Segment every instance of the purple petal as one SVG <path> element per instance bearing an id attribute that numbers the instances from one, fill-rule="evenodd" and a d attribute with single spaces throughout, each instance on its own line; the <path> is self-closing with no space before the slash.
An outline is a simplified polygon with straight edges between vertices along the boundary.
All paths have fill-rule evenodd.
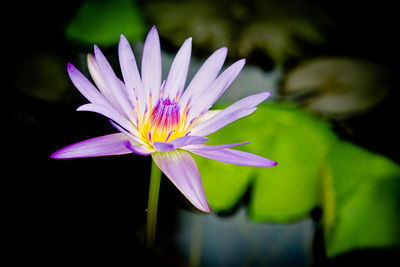
<path id="1" fill-rule="evenodd" d="M 191 155 L 185 151 L 172 151 L 170 152 L 156 153 L 152 154 L 153 159 L 157 165 L 163 172 L 181 192 L 195 207 L 204 212 L 212 212 L 207 202 L 206 198 L 197 166 Z"/>
<path id="2" fill-rule="evenodd" d="M 148 34 L 144 44 L 142 60 L 141 70 L 143 89 L 147 96 L 150 95 L 154 98 L 158 97 L 161 84 L 162 71 L 161 58 L 161 53 L 159 37 L 157 30 L 155 26 L 153 26 Z M 156 101 L 153 101 L 152 106 L 154 106 Z M 149 107 L 150 109 L 153 107 Z"/>
<path id="3" fill-rule="evenodd" d="M 207 121 L 213 117 L 217 114 L 223 110 L 209 110 L 203 114 L 199 119 L 195 125 L 192 127 L 197 127 L 197 126 L 202 124 L 202 123 Z"/>
<path id="4" fill-rule="evenodd" d="M 175 139 L 169 142 L 169 143 L 173 145 L 174 149 L 189 145 L 194 145 L 201 144 L 208 141 L 209 139 L 205 137 L 199 136 L 184 136 Z"/>
<path id="5" fill-rule="evenodd" d="M 172 64 L 165 84 L 164 91 L 163 95 L 168 96 L 173 99 L 182 92 L 185 84 L 189 67 L 190 60 L 191 54 L 191 50 L 192 38 L 188 38 L 183 44 L 176 56 Z"/>
<path id="6" fill-rule="evenodd" d="M 117 103 L 122 109 L 127 117 L 133 119 L 133 109 L 132 105 L 128 99 L 126 94 L 124 90 L 121 86 L 119 80 L 115 74 L 107 60 L 99 48 L 95 44 L 94 48 L 95 54 L 95 58 L 103 78 L 111 93 L 113 97 Z"/>
<path id="7" fill-rule="evenodd" d="M 130 45 L 127 39 L 121 34 L 118 49 L 119 60 L 122 74 L 126 87 L 127 93 L 132 103 L 135 103 L 136 97 L 135 90 L 142 91 L 141 85 L 141 81 L 135 58 Z"/>
<path id="8" fill-rule="evenodd" d="M 249 142 L 244 142 L 240 143 L 228 144 L 219 145 L 215 145 L 211 146 L 207 145 L 200 145 L 202 144 L 196 145 L 189 145 L 183 148 L 184 149 L 190 151 L 194 150 L 201 151 L 220 150 L 224 148 L 228 148 L 238 146 L 249 144 L 251 143 Z"/>
<path id="9" fill-rule="evenodd" d="M 105 97 L 112 105 L 112 106 L 120 112 L 123 113 L 123 111 L 118 103 L 114 97 L 111 90 L 106 83 L 102 75 L 99 67 L 97 62 L 95 58 L 92 54 L 88 54 L 87 56 L 87 60 L 88 68 L 92 78 L 94 81 L 97 87 L 100 91 Z"/>
<path id="10" fill-rule="evenodd" d="M 226 116 L 222 117 L 218 118 L 220 119 L 213 120 L 202 128 L 194 128 L 191 130 L 193 134 L 205 136 L 214 132 L 220 129 L 241 118 L 249 115 L 254 112 L 257 108 L 245 108 L 237 110 L 236 110 L 230 113 L 224 115 Z"/>
<path id="11" fill-rule="evenodd" d="M 167 143 L 168 142 L 154 142 L 153 145 L 158 152 L 167 152 L 172 151 L 178 148 L 189 145 L 195 145 L 203 143 L 209 140 L 210 139 L 200 136 L 184 136 L 175 139 Z"/>
<path id="12" fill-rule="evenodd" d="M 108 86 L 100 70 L 98 63 L 96 59 L 92 54 L 88 54 L 87 57 L 88 68 L 91 75 L 97 87 L 100 91 L 111 104 L 113 108 L 117 110 L 120 114 L 125 114 L 125 112 L 122 107 L 118 102 L 114 95 L 112 88 Z M 123 82 L 119 81 L 120 85 Z"/>
<path id="13" fill-rule="evenodd" d="M 161 142 L 154 142 L 153 145 L 155 149 L 159 152 L 166 152 L 173 151 L 174 149 L 174 148 L 173 144 Z"/>
<path id="14" fill-rule="evenodd" d="M 179 101 L 181 107 L 184 108 L 190 98 L 194 98 L 201 93 L 214 81 L 218 74 L 225 60 L 227 53 L 227 48 L 223 47 L 214 52 L 203 64 L 191 81 L 187 88 L 182 95 Z"/>
<path id="15" fill-rule="evenodd" d="M 93 157 L 104 156 L 126 154 L 133 152 L 127 148 L 124 143 L 127 139 L 127 137 L 121 133 L 115 133 L 117 134 L 112 134 L 94 138 L 83 141 L 70 145 L 59 150 L 51 155 L 50 157 L 56 159 L 78 158 Z"/>
<path id="16" fill-rule="evenodd" d="M 213 149 L 211 150 L 207 150 L 205 145 L 202 145 L 203 149 L 184 148 L 193 153 L 204 157 L 223 162 L 233 164 L 250 166 L 263 167 L 271 167 L 277 165 L 277 163 L 273 161 L 257 155 L 251 153 L 225 148 L 218 150 Z"/>
<path id="17" fill-rule="evenodd" d="M 209 119 L 197 124 L 192 128 L 191 132 L 196 135 L 205 136 L 214 132 L 237 120 L 241 118 L 249 115 L 255 111 L 255 107 L 269 97 L 271 93 L 269 92 L 264 92 L 256 94 L 244 98 L 236 102 L 215 115 Z"/>
<path id="18" fill-rule="evenodd" d="M 70 63 L 68 63 L 67 68 L 68 73 L 70 78 L 75 86 L 81 93 L 85 98 L 87 98 L 90 102 L 104 105 L 105 106 L 110 106 L 110 104 L 107 100 L 89 80 L 77 69 Z"/>
<path id="19" fill-rule="evenodd" d="M 79 111 L 89 111 L 98 113 L 103 115 L 114 121 L 127 130 L 137 136 L 139 135 L 136 128 L 135 128 L 133 124 L 117 111 L 115 109 L 96 104 L 86 104 L 81 106 L 76 110 Z"/>
<path id="20" fill-rule="evenodd" d="M 133 104 L 136 104 L 136 97 L 138 98 L 141 112 L 145 111 L 145 103 L 146 99 L 143 91 L 142 84 L 140 76 L 135 57 L 133 53 L 130 45 L 127 39 L 121 34 L 119 45 L 119 59 L 121 67 L 121 71 L 125 82 L 129 98 Z"/>
<path id="21" fill-rule="evenodd" d="M 126 141 L 122 144 L 124 144 L 126 148 L 127 148 L 134 153 L 140 155 L 145 156 L 149 155 L 154 152 L 141 145 L 133 145 L 132 142 L 128 141 Z"/>
<path id="22" fill-rule="evenodd" d="M 191 105 L 191 109 L 189 111 L 189 118 L 190 120 L 200 115 L 200 113 L 207 111 L 225 91 L 234 80 L 239 73 L 242 69 L 245 63 L 244 59 L 238 61 L 233 64 L 228 68 L 208 87 L 200 94 L 196 97 L 192 99 L 193 101 Z"/>
<path id="23" fill-rule="evenodd" d="M 134 135 L 130 132 L 126 131 L 123 127 L 120 126 L 112 120 L 110 120 L 110 123 L 119 131 L 124 134 L 130 139 L 136 143 L 143 145 L 147 145 L 137 136 L 138 132 L 134 132 L 137 134 L 135 135 Z M 148 150 L 152 152 L 154 151 Z"/>

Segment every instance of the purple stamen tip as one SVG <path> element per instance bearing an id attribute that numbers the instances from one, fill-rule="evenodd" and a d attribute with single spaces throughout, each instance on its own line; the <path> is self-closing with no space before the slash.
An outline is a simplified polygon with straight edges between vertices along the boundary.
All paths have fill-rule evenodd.
<path id="1" fill-rule="evenodd" d="M 171 130 L 173 131 L 170 131 L 165 141 L 165 142 L 169 142 L 168 141 L 172 133 L 176 131 L 175 130 Z"/>

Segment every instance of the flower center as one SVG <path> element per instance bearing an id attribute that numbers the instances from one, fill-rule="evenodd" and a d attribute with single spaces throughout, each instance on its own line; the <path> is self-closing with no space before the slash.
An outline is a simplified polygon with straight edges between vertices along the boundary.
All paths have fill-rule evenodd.
<path id="1" fill-rule="evenodd" d="M 178 104 L 175 100 L 171 100 L 168 98 L 164 99 L 160 99 L 154 107 L 149 114 L 145 114 L 143 121 L 139 128 L 143 139 L 148 143 L 151 144 L 155 142 L 167 142 L 172 140 L 178 137 L 184 136 L 186 132 L 186 114 L 183 115 L 184 118 L 181 118 L 180 109 Z"/>

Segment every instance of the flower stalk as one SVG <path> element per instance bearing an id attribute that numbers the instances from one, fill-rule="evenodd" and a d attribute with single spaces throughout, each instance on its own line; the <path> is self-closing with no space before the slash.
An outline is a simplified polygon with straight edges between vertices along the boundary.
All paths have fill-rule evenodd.
<path id="1" fill-rule="evenodd" d="M 147 247 L 150 253 L 155 253 L 156 237 L 157 215 L 160 186 L 161 179 L 162 173 L 153 160 L 152 162 L 149 189 L 148 199 L 147 212 L 146 224 L 145 241 Z"/>

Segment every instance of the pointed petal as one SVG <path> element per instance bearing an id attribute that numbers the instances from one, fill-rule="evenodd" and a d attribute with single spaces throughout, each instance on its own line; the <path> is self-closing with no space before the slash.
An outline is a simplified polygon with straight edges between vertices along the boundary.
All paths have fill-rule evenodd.
<path id="1" fill-rule="evenodd" d="M 185 84 L 189 67 L 191 52 L 192 38 L 188 38 L 183 44 L 175 57 L 170 69 L 165 85 L 163 95 L 171 97 L 169 99 L 174 99 L 183 91 Z"/>
<path id="2" fill-rule="evenodd" d="M 119 43 L 118 48 L 118 53 L 121 71 L 124 81 L 126 85 L 127 93 L 131 100 L 135 100 L 136 96 L 134 91 L 141 83 L 140 75 L 137 66 L 135 57 L 133 53 L 130 45 L 127 39 L 121 34 Z"/>
<path id="3" fill-rule="evenodd" d="M 184 148 L 193 153 L 204 157 L 223 162 L 233 164 L 250 166 L 263 167 L 271 167 L 277 165 L 277 163 L 273 161 L 257 155 L 251 153 L 225 148 L 218 150 L 213 149 L 211 150 L 207 150 L 207 146 L 203 145 L 198 145 L 203 147 L 202 149 Z"/>
<path id="4" fill-rule="evenodd" d="M 216 150 L 220 150 L 224 148 L 228 148 L 238 146 L 249 144 L 251 143 L 249 142 L 244 142 L 240 143 L 229 144 L 217 145 L 213 145 L 213 146 L 197 144 L 199 145 L 188 145 L 181 148 L 190 151 L 194 150 L 203 151 Z"/>
<path id="5" fill-rule="evenodd" d="M 77 69 L 70 63 L 68 63 L 67 68 L 68 73 L 71 80 L 75 86 L 81 93 L 84 97 L 88 99 L 90 102 L 104 105 L 105 106 L 110 106 L 110 104 L 107 100 L 91 82 Z"/>
<path id="6" fill-rule="evenodd" d="M 153 145 L 155 149 L 159 152 L 166 152 L 173 151 L 174 149 L 174 148 L 173 144 L 161 142 L 154 142 Z"/>
<path id="7" fill-rule="evenodd" d="M 184 136 L 175 139 L 169 142 L 169 143 L 173 145 L 174 149 L 189 145 L 194 145 L 201 144 L 208 141 L 209 139 L 205 137 L 201 136 Z"/>
<path id="8" fill-rule="evenodd" d="M 151 94 L 154 100 L 158 96 L 161 84 L 162 72 L 161 57 L 161 53 L 159 37 L 157 30 L 155 26 L 153 26 L 148 34 L 144 44 L 143 53 L 142 59 L 141 70 L 143 89 L 147 98 Z M 152 105 L 154 106 L 156 101 L 153 101 Z M 149 107 L 150 110 L 153 107 Z"/>
<path id="9" fill-rule="evenodd" d="M 117 103 L 122 109 L 124 113 L 128 118 L 133 119 L 133 107 L 128 99 L 127 95 L 121 85 L 119 80 L 115 74 L 111 66 L 99 48 L 100 47 L 94 46 L 95 58 L 103 78 L 106 84 L 110 88 L 110 92 Z"/>
<path id="10" fill-rule="evenodd" d="M 205 136 L 212 133 L 241 118 L 250 114 L 255 111 L 255 107 L 269 97 L 271 93 L 269 92 L 262 92 L 244 98 L 236 102 L 223 110 L 219 112 L 214 116 L 210 116 L 206 119 L 203 118 L 196 123 L 191 130 L 191 133 L 195 135 Z M 205 115 L 209 113 L 209 110 Z"/>
<path id="11" fill-rule="evenodd" d="M 59 150 L 51 155 L 50 157 L 56 159 L 76 158 L 95 157 L 102 156 L 117 155 L 131 153 L 132 151 L 127 148 L 124 143 L 127 139 L 127 137 L 121 133 L 115 133 L 117 134 L 112 134 L 94 138 L 83 141 L 70 145 Z"/>
<path id="12" fill-rule="evenodd" d="M 190 98 L 195 98 L 197 95 L 202 93 L 216 78 L 219 72 L 222 67 L 226 57 L 227 53 L 227 48 L 223 47 L 214 52 L 203 64 L 191 81 L 190 83 L 182 95 L 179 101 L 182 110 L 188 102 Z"/>
<path id="13" fill-rule="evenodd" d="M 249 115 L 254 112 L 257 108 L 241 108 L 243 109 L 236 110 L 230 113 L 226 114 L 224 116 L 214 120 L 207 124 L 202 127 L 194 128 L 190 131 L 194 134 L 198 135 L 205 136 L 214 132 L 222 128 L 239 119 Z"/>
<path id="14" fill-rule="evenodd" d="M 193 127 L 192 130 L 194 127 L 198 127 L 195 125 L 201 125 L 202 123 L 207 121 L 213 117 L 217 114 L 223 110 L 208 110 L 205 114 L 201 116 L 197 122 Z"/>
<path id="15" fill-rule="evenodd" d="M 209 140 L 210 139 L 200 136 L 184 136 L 175 139 L 169 142 L 154 142 L 153 145 L 158 152 L 165 152 L 172 151 L 178 148 L 189 145 L 195 145 L 203 143 Z"/>
<path id="16" fill-rule="evenodd" d="M 87 61 L 89 72 L 97 87 L 100 91 L 105 97 L 112 105 L 115 108 L 122 113 L 123 112 L 121 108 L 119 106 L 110 89 L 106 83 L 102 75 L 99 67 L 97 62 L 95 58 L 92 54 L 88 54 L 87 57 Z"/>
<path id="17" fill-rule="evenodd" d="M 98 113 L 103 115 L 117 123 L 124 128 L 133 134 L 137 136 L 139 135 L 134 125 L 122 115 L 117 111 L 115 109 L 106 107 L 98 104 L 86 104 L 81 106 L 76 110 L 79 111 L 89 111 Z"/>
<path id="18" fill-rule="evenodd" d="M 189 118 L 190 120 L 197 117 L 203 112 L 207 111 L 218 99 L 225 91 L 234 80 L 240 72 L 245 64 L 245 60 L 243 59 L 238 61 L 233 64 L 228 68 L 208 87 L 196 97 L 192 101 L 191 108 L 189 111 Z"/>
<path id="19" fill-rule="evenodd" d="M 156 153 L 152 154 L 153 159 L 157 165 L 191 203 L 200 210 L 206 212 L 212 212 L 207 202 L 204 192 L 199 172 L 196 163 L 190 154 L 185 151 L 172 151 L 170 152 Z"/>
<path id="20" fill-rule="evenodd" d="M 129 132 L 122 127 L 120 126 L 112 120 L 110 120 L 110 123 L 119 131 L 124 134 L 130 139 L 136 143 L 143 145 L 145 145 L 147 144 L 143 142 L 138 135 L 139 134 L 136 130 L 135 135 L 130 132 Z"/>
<path id="21" fill-rule="evenodd" d="M 149 155 L 155 151 L 150 150 L 144 146 L 142 145 L 137 144 L 137 145 L 132 144 L 132 142 L 130 141 L 126 141 L 122 144 L 124 144 L 126 148 L 127 148 L 134 153 L 140 155 L 145 156 Z"/>
<path id="22" fill-rule="evenodd" d="M 127 93 L 130 99 L 131 103 L 135 104 L 136 100 L 136 96 L 138 99 L 140 104 L 144 104 L 145 99 L 144 95 L 140 76 L 135 57 L 133 53 L 130 45 L 127 39 L 121 34 L 119 45 L 119 58 L 121 70 L 126 87 Z M 144 111 L 144 105 L 140 105 L 140 111 Z"/>

